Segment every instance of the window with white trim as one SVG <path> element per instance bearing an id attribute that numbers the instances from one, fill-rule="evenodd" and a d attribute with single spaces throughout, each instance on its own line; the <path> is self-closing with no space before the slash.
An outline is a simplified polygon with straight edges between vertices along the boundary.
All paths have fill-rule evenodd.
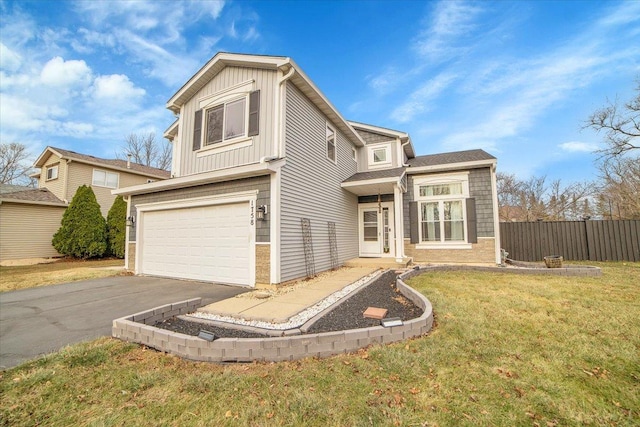
<path id="1" fill-rule="evenodd" d="M 50 166 L 46 168 L 46 180 L 53 180 L 58 178 L 58 174 L 59 166 L 57 165 L 53 165 L 55 166 Z"/>
<path id="2" fill-rule="evenodd" d="M 378 144 L 368 147 L 369 167 L 375 168 L 376 167 L 390 166 L 392 161 L 391 156 L 391 143 L 379 145 Z"/>
<path id="3" fill-rule="evenodd" d="M 93 174 L 92 185 L 100 187 L 113 188 L 118 188 L 119 174 L 117 173 L 106 171 L 107 170 L 94 169 Z"/>
<path id="4" fill-rule="evenodd" d="M 205 115 L 205 136 L 204 145 L 210 145 L 226 141 L 246 135 L 246 96 L 238 99 L 215 106 L 206 110 Z"/>
<path id="5" fill-rule="evenodd" d="M 327 124 L 326 127 L 326 155 L 329 160 L 336 163 L 336 136 L 335 131 L 332 127 Z"/>
<path id="6" fill-rule="evenodd" d="M 466 230 L 466 200 L 468 196 L 468 174 L 453 174 L 449 175 L 419 178 L 414 180 L 414 195 L 418 204 L 419 226 L 419 242 L 423 244 L 440 244 L 467 243 Z"/>

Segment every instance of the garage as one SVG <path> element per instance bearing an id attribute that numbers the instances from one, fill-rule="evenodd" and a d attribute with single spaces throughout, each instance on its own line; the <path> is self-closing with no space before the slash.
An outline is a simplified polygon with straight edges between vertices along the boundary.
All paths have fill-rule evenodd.
<path id="1" fill-rule="evenodd" d="M 201 205 L 188 207 L 158 206 L 139 210 L 137 272 L 143 274 L 185 279 L 250 286 L 255 285 L 255 271 L 254 236 L 251 218 L 251 202 Z"/>

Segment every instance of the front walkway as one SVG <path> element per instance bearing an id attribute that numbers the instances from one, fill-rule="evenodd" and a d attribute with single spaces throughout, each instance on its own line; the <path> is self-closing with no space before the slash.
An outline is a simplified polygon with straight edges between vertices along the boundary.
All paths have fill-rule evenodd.
<path id="1" fill-rule="evenodd" d="M 364 277 L 369 275 L 376 271 L 378 267 L 362 267 L 352 268 L 344 267 L 334 271 L 321 273 L 318 277 L 305 281 L 301 281 L 278 291 L 272 296 L 260 300 L 256 295 L 268 293 L 260 290 L 230 298 L 201 307 L 197 310 L 205 313 L 242 319 L 276 323 L 284 323 L 297 314 L 323 300 L 329 296 Z"/>

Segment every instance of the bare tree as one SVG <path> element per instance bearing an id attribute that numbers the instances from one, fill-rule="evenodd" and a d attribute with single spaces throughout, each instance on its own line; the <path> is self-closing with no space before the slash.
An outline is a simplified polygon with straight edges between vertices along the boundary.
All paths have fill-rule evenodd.
<path id="1" fill-rule="evenodd" d="M 604 218 L 611 219 L 640 219 L 640 157 L 633 157 L 626 156 L 620 157 L 609 158 L 601 162 L 598 166 L 600 173 L 601 185 L 599 191 L 597 202 L 598 213 Z"/>
<path id="2" fill-rule="evenodd" d="M 2 143 L 0 146 L 0 183 L 5 184 L 17 184 L 30 185 L 32 182 L 29 177 L 31 166 L 27 161 L 29 154 L 25 145 L 18 143 Z"/>
<path id="3" fill-rule="evenodd" d="M 592 193 L 593 186 L 588 183 L 574 183 L 564 186 L 559 179 L 548 183 L 546 176 L 538 177 L 531 177 L 528 181 L 518 180 L 514 174 L 498 173 L 497 180 L 500 221 L 514 221 L 561 220 L 578 219 L 591 214 L 590 206 L 588 200 Z"/>
<path id="4" fill-rule="evenodd" d="M 147 134 L 139 134 L 131 133 L 125 139 L 125 143 L 121 152 L 115 155 L 121 159 L 126 159 L 128 155 L 131 155 L 131 160 L 137 163 L 165 170 L 169 170 L 171 163 L 172 146 L 166 141 L 159 142 L 155 141 L 155 132 L 150 132 Z"/>
<path id="5" fill-rule="evenodd" d="M 617 98 L 615 102 L 607 101 L 608 105 L 594 112 L 589 118 L 584 127 L 594 129 L 597 133 L 604 132 L 606 148 L 597 151 L 604 159 L 620 156 L 633 150 L 640 149 L 640 79 L 639 79 L 635 98 L 625 104 L 620 104 Z"/>

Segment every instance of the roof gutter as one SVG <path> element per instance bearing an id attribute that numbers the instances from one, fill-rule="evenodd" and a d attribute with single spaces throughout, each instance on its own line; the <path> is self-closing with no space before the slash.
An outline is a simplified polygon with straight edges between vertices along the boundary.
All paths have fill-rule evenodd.
<path id="1" fill-rule="evenodd" d="M 412 166 L 407 169 L 407 174 L 413 174 L 425 172 L 434 172 L 438 171 L 451 170 L 470 169 L 484 167 L 494 167 L 497 163 L 496 158 L 491 160 L 483 160 L 464 162 L 443 164 L 424 166 Z"/>

